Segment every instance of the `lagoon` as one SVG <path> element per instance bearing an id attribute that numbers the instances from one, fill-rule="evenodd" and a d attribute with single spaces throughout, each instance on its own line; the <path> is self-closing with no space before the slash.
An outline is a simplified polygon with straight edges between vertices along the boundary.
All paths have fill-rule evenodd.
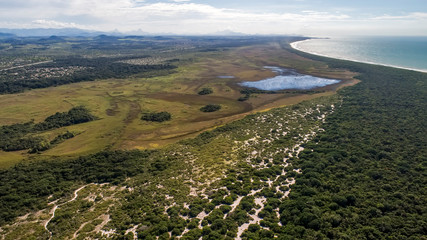
<path id="1" fill-rule="evenodd" d="M 249 87 L 258 89 L 263 90 L 272 91 L 292 89 L 304 90 L 308 90 L 320 87 L 323 87 L 341 82 L 339 80 L 322 78 L 298 73 L 294 70 L 271 66 L 265 66 L 264 68 L 268 69 L 278 74 L 279 75 L 272 78 L 263 79 L 259 81 L 247 82 L 243 82 L 239 84 L 242 86 Z"/>
<path id="2" fill-rule="evenodd" d="M 232 79 L 236 77 L 232 76 L 225 75 L 223 76 L 218 76 L 218 78 L 225 79 Z"/>

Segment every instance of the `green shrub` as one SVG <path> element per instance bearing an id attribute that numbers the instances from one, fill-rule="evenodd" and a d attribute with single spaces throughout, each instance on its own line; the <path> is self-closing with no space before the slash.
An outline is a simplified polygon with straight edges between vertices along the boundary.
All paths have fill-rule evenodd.
<path id="1" fill-rule="evenodd" d="M 210 88 L 202 88 L 202 90 L 197 93 L 200 95 L 207 95 L 213 93 L 213 90 Z"/>
<path id="2" fill-rule="evenodd" d="M 200 111 L 205 112 L 213 112 L 217 111 L 221 109 L 221 106 L 216 104 L 209 104 L 207 105 L 203 106 L 205 107 L 200 108 Z"/>
<path id="3" fill-rule="evenodd" d="M 152 113 L 143 113 L 141 120 L 149 121 L 154 122 L 162 122 L 167 121 L 171 119 L 171 114 L 168 112 L 162 111 L 164 112 Z"/>

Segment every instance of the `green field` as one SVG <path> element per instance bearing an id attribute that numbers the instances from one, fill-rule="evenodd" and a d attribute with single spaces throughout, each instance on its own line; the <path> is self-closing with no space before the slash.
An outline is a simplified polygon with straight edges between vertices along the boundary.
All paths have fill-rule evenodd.
<path id="1" fill-rule="evenodd" d="M 175 73 L 164 76 L 145 78 L 135 76 L 124 79 L 111 79 L 74 83 L 61 86 L 33 90 L 22 93 L 4 95 L 0 96 L 0 105 L 4 106 L 0 114 L 0 125 L 26 122 L 32 119 L 36 122 L 43 121 L 46 117 L 55 113 L 66 111 L 72 107 L 82 105 L 88 108 L 99 120 L 93 122 L 71 126 L 44 133 L 43 137 L 51 140 L 61 132 L 70 131 L 77 133 L 77 136 L 62 143 L 49 150 L 29 157 L 76 156 L 111 149 L 148 149 L 160 147 L 189 137 L 193 137 L 205 130 L 222 125 L 254 112 L 296 103 L 322 95 L 329 95 L 337 88 L 327 88 L 316 94 L 293 93 L 271 94 L 255 94 L 247 102 L 236 101 L 241 95 L 237 82 L 259 80 L 275 75 L 262 67 L 266 65 L 270 65 L 293 68 L 303 73 L 346 80 L 339 85 L 352 84 L 354 74 L 344 70 L 330 69 L 323 63 L 305 59 L 282 49 L 280 40 L 271 40 L 263 44 L 225 49 L 220 51 L 186 53 L 181 56 Z M 164 123 L 150 123 L 140 120 L 143 111 L 166 111 L 172 113 L 172 120 Z M 29 156 L 24 152 L 0 152 L 1 166 L 9 166 Z M 222 107 L 220 111 L 209 113 L 203 113 L 198 109 L 207 104 L 220 104 Z M 212 94 L 202 96 L 197 93 L 206 86 L 213 90 Z M 222 79 L 217 76 L 232 75 L 235 79 Z"/>

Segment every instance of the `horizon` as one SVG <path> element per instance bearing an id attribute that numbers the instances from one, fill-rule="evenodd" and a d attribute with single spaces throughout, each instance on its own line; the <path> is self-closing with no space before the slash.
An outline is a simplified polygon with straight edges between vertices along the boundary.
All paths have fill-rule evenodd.
<path id="1" fill-rule="evenodd" d="M 235 34 L 244 35 L 280 35 L 322 37 L 357 36 L 427 36 L 427 4 L 422 0 L 410 0 L 411 4 L 396 0 L 392 1 L 380 0 L 374 2 L 365 0 L 356 2 L 344 2 L 337 0 L 288 0 L 284 1 L 274 0 L 268 0 L 261 3 L 254 1 L 237 1 L 165 0 L 160 1 L 146 0 L 94 0 L 88 1 L 72 0 L 65 2 L 53 0 L 37 0 L 8 2 L 0 0 L 0 28 L 17 29 L 60 29 L 75 28 L 87 31 L 110 32 L 117 32 L 130 35 L 175 35 L 180 36 L 199 35 L 231 35 Z"/>
<path id="2" fill-rule="evenodd" d="M 76 28 L 46 28 L 41 27 L 37 28 L 0 28 L 0 34 L 9 34 L 14 36 L 12 37 L 27 38 L 31 38 L 62 37 L 77 37 L 88 38 L 101 36 L 122 37 L 128 37 L 132 36 L 143 37 L 284 37 L 307 38 L 304 40 L 297 40 L 302 41 L 316 39 L 339 39 L 362 38 L 427 38 L 427 35 L 357 35 L 323 36 L 296 35 L 288 34 L 257 34 L 259 33 L 249 34 L 238 32 L 228 32 L 222 31 L 203 34 L 196 34 L 160 33 L 155 33 L 145 32 L 141 33 L 113 31 L 104 31 Z"/>
<path id="3" fill-rule="evenodd" d="M 320 37 L 316 36 L 297 35 L 275 34 L 246 34 L 234 32 L 229 34 L 225 33 L 191 34 L 158 33 L 144 33 L 144 34 L 120 32 L 105 32 L 93 30 L 87 30 L 75 28 L 32 28 L 14 29 L 0 28 L 0 34 L 9 34 L 12 36 L 0 36 L 0 38 L 39 38 L 43 39 L 51 37 L 57 37 L 66 39 L 69 38 L 88 38 L 88 39 L 101 36 L 115 37 L 119 38 L 124 37 L 132 37 L 130 36 L 151 38 L 158 37 L 166 37 L 177 38 L 181 37 L 185 38 L 198 37 L 202 38 L 205 37 L 241 38 L 250 37 L 287 37 L 302 38 L 304 39 L 295 41 L 300 41 L 322 39 L 340 40 L 357 39 L 394 38 L 411 39 L 415 38 L 426 39 L 427 35 L 353 35 L 331 36 Z M 63 33 L 67 30 L 79 31 L 74 33 Z M 34 33 L 35 30 L 39 33 Z"/>

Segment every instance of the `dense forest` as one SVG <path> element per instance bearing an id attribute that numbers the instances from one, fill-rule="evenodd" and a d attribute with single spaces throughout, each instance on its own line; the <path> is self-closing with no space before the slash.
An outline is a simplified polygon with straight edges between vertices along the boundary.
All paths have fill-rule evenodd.
<path id="1" fill-rule="evenodd" d="M 323 127 L 325 131 L 308 144 L 295 163 L 304 172 L 297 179 L 289 198 L 280 206 L 281 220 L 288 230 L 283 234 L 299 238 L 374 239 L 422 239 L 427 230 L 426 217 L 427 213 L 426 190 L 426 168 L 427 144 L 425 135 L 427 119 L 427 74 L 391 68 L 315 57 L 307 54 L 298 53 L 308 57 L 327 62 L 330 67 L 350 69 L 361 74 L 357 77 L 362 81 L 355 86 L 343 89 L 339 93 L 343 98 L 342 107 L 329 117 Z"/>
<path id="2" fill-rule="evenodd" d="M 294 51 L 284 44 L 285 50 L 294 52 L 302 56 L 327 63 L 330 68 L 348 69 L 357 73 L 361 83 L 339 90 L 336 96 L 320 98 L 294 105 L 251 115 L 165 148 L 154 151 L 106 151 L 69 160 L 25 162 L 0 172 L 0 224 L 4 225 L 29 212 L 48 208 L 48 202 L 70 197 L 72 191 L 87 183 L 105 183 L 125 189 L 120 197 L 103 199 L 106 190 L 97 185 L 88 193 L 68 206 L 63 205 L 47 227 L 56 240 L 78 233 L 79 237 L 106 238 L 103 234 L 93 232 L 102 220 L 85 214 L 97 212 L 104 201 L 111 205 L 101 207 L 111 217 L 107 227 L 114 230 L 110 238 L 133 239 L 132 228 L 140 239 L 200 239 L 273 239 L 424 239 L 427 231 L 426 161 L 427 151 L 426 133 L 427 113 L 427 74 L 417 72 L 319 57 Z M 23 133 L 62 126 L 70 122 L 70 114 L 58 113 L 39 123 L 25 123 L 13 127 Z M 12 131 L 11 126 L 1 128 L 4 135 Z M 206 182 L 196 190 L 193 182 Z M 58 141 L 71 135 L 65 134 L 58 137 Z M 249 98 L 250 92 L 241 92 Z M 93 201 L 89 201 L 91 194 L 95 196 Z"/>

